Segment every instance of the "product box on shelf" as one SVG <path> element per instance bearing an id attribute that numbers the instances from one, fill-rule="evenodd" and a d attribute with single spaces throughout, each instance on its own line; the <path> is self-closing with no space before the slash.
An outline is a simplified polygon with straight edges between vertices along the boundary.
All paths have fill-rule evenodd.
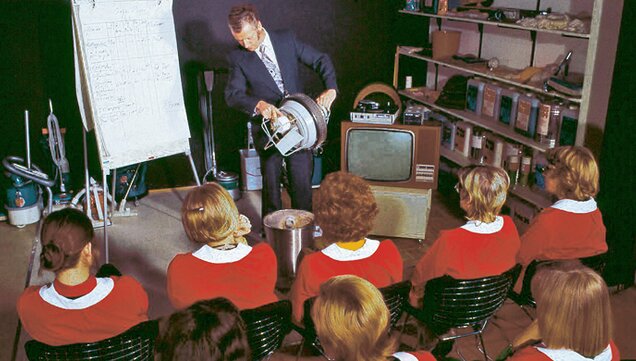
<path id="1" fill-rule="evenodd" d="M 502 124 L 512 127 L 516 118 L 517 110 L 517 105 L 520 94 L 514 87 L 503 88 L 500 94 L 499 108 L 498 119 Z"/>
<path id="2" fill-rule="evenodd" d="M 482 107 L 483 103 L 483 94 L 485 83 L 481 78 L 472 78 L 467 81 L 466 100 L 466 110 L 470 111 L 478 115 L 481 114 Z"/>
<path id="3" fill-rule="evenodd" d="M 499 83 L 494 82 L 490 82 L 485 84 L 483 92 L 482 107 L 481 114 L 482 118 L 493 121 L 498 119 L 500 106 L 500 97 L 502 89 Z"/>
<path id="4" fill-rule="evenodd" d="M 494 134 L 489 132 L 486 135 L 483 153 L 484 157 L 484 163 L 492 165 L 496 167 L 502 167 L 503 153 L 504 143 L 503 139 L 499 137 Z"/>
<path id="5" fill-rule="evenodd" d="M 472 127 L 469 123 L 462 121 L 456 123 L 456 127 L 455 142 L 454 150 L 459 153 L 468 158 L 470 154 L 471 145 Z"/>
<path id="6" fill-rule="evenodd" d="M 522 200 L 515 197 L 508 197 L 507 202 L 511 212 L 511 216 L 516 226 L 519 233 L 522 234 L 528 227 L 532 221 L 539 211 L 536 207 Z"/>
<path id="7" fill-rule="evenodd" d="M 559 136 L 559 145 L 574 145 L 576 140 L 577 127 L 578 127 L 579 110 L 578 105 L 572 104 L 566 109 L 562 110 L 561 114 L 561 118 Z"/>
<path id="8" fill-rule="evenodd" d="M 530 93 L 521 96 L 518 99 L 516 120 L 514 126 L 515 131 L 530 138 L 534 138 L 539 108 L 539 99 Z"/>
<path id="9" fill-rule="evenodd" d="M 441 145 L 451 151 L 455 149 L 455 140 L 457 128 L 456 121 L 451 120 L 447 119 L 442 122 L 442 126 Z"/>

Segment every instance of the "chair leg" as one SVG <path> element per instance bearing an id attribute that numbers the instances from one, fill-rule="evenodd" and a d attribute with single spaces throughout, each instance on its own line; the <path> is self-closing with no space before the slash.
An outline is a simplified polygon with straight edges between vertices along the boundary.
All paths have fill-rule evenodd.
<path id="1" fill-rule="evenodd" d="M 489 361 L 485 346 L 483 339 L 483 337 L 481 331 L 478 335 L 485 359 L 485 361 Z"/>

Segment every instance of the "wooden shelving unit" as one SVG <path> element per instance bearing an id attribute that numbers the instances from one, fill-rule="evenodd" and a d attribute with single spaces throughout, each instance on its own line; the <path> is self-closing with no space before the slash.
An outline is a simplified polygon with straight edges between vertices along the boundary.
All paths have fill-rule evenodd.
<path id="1" fill-rule="evenodd" d="M 531 55 L 530 64 L 534 65 L 536 51 L 550 51 L 551 47 L 537 47 L 537 33 L 556 35 L 549 38 L 553 42 L 560 42 L 559 35 L 564 39 L 576 39 L 577 44 L 587 44 L 583 74 L 583 89 L 580 97 L 567 96 L 560 93 L 544 91 L 543 83 L 524 83 L 517 80 L 517 76 L 522 69 L 507 68 L 505 63 L 493 70 L 483 63 L 470 64 L 450 58 L 434 59 L 427 52 L 418 52 L 407 46 L 398 46 L 396 50 L 393 82 L 394 87 L 398 88 L 400 57 L 407 57 L 420 60 L 434 66 L 428 68 L 429 76 L 434 75 L 434 89 L 402 89 L 397 92 L 403 97 L 425 105 L 435 111 L 467 122 L 530 148 L 535 152 L 545 152 L 548 146 L 516 132 L 513 128 L 465 110 L 451 109 L 436 105 L 434 96 L 429 95 L 438 89 L 437 71 L 441 68 L 449 69 L 451 73 L 462 73 L 489 79 L 546 97 L 557 97 L 579 106 L 579 123 L 574 144 L 588 146 L 594 151 L 594 143 L 599 141 L 587 138 L 588 130 L 603 129 L 609 96 L 611 74 L 613 67 L 623 4 L 623 0 L 593 0 L 590 6 L 591 20 L 585 24 L 589 32 L 585 33 L 528 27 L 512 23 L 499 22 L 475 18 L 400 10 L 400 13 L 411 16 L 422 16 L 437 20 L 425 32 L 452 27 L 454 23 L 470 23 L 478 25 L 474 30 L 479 37 L 479 57 L 482 57 L 482 42 L 488 42 L 484 37 L 484 26 L 505 29 L 497 32 L 498 36 L 508 36 L 505 30 L 529 32 L 531 41 Z M 545 192 L 534 187 L 523 187 L 518 185 L 510 189 L 511 194 L 542 209 L 551 204 L 551 199 Z M 442 157 L 460 166 L 470 165 L 472 161 L 457 152 L 441 147 L 440 153 Z M 577 0 L 569 0 L 559 5 L 569 6 Z"/>

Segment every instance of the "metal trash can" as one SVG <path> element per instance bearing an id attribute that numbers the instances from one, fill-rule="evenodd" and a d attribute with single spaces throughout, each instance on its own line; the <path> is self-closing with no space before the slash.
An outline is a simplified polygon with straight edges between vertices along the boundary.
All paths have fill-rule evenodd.
<path id="1" fill-rule="evenodd" d="M 314 226 L 314 215 L 310 212 L 301 210 L 289 209 L 285 209 L 270 213 L 264 218 L 263 223 L 267 241 L 272 247 L 277 257 L 278 267 L 278 275 L 276 287 L 284 290 L 290 288 L 296 274 L 298 262 L 298 257 L 302 249 L 306 247 L 313 248 L 315 227 Z"/>

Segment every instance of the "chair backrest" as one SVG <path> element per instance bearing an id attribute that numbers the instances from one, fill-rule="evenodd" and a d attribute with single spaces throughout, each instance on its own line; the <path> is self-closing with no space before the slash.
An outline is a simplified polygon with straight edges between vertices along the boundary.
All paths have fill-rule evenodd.
<path id="1" fill-rule="evenodd" d="M 543 264 L 553 262 L 557 262 L 559 261 L 541 260 L 534 260 L 527 266 L 522 285 L 522 289 L 517 303 L 529 305 L 535 307 L 536 305 L 531 292 L 531 281 L 536 272 L 538 267 Z M 607 252 L 602 254 L 581 258 L 578 259 L 582 264 L 592 269 L 601 275 L 602 275 L 606 264 L 607 256 Z"/>
<path id="2" fill-rule="evenodd" d="M 390 325 L 392 329 L 397 323 L 402 315 L 405 306 L 408 302 L 408 298 L 411 285 L 410 286 L 410 281 L 403 281 L 379 289 L 384 299 L 390 314 Z M 320 351 L 320 343 L 316 335 L 315 326 L 310 316 L 311 309 L 315 300 L 315 296 L 306 300 L 303 306 L 304 312 L 303 323 L 304 329 L 298 330 L 309 343 L 319 351 Z"/>
<path id="3" fill-rule="evenodd" d="M 247 326 L 247 333 L 248 341 L 251 350 L 252 360 L 260 360 L 264 359 L 276 350 L 281 347 L 284 338 L 291 330 L 291 302 L 287 300 L 282 300 L 252 309 L 242 310 L 241 315 Z"/>
<path id="4" fill-rule="evenodd" d="M 425 322 L 428 327 L 435 332 L 441 333 L 451 328 L 470 326 L 474 328 L 485 323 L 503 304 L 519 273 L 521 266 L 517 265 L 508 271 L 500 275 L 475 279 L 461 280 L 446 276 L 427 281 L 424 294 L 424 305 L 418 318 Z"/>
<path id="5" fill-rule="evenodd" d="M 141 323 L 118 335 L 108 339 L 90 343 L 80 343 L 58 346 L 50 346 L 40 342 L 33 340 L 28 341 L 25 345 L 27 356 L 30 361 L 40 360 L 61 361 L 80 361 L 84 360 L 97 361 L 131 360 L 142 361 L 148 360 L 149 361 L 154 360 L 154 350 L 155 342 L 158 332 L 158 324 L 157 320 L 151 320 Z"/>

